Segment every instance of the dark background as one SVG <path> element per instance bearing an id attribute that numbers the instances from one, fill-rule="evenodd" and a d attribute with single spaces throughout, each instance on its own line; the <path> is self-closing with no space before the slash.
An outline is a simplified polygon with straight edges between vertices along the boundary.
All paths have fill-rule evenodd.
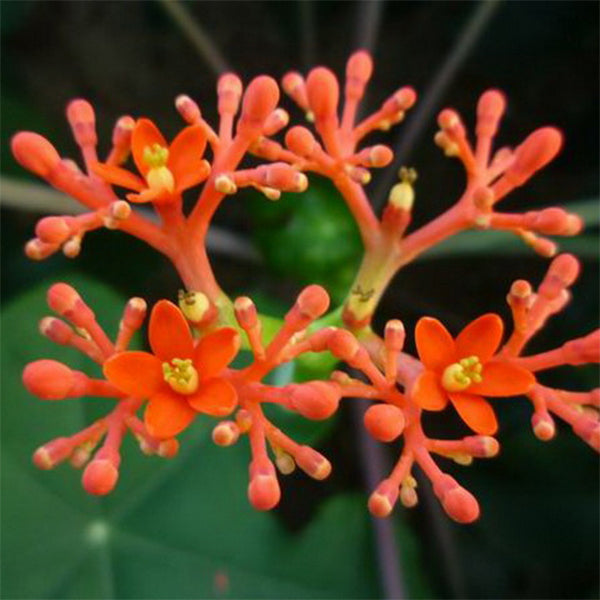
<path id="1" fill-rule="evenodd" d="M 341 75 L 350 51 L 371 44 L 376 66 L 365 104 L 373 109 L 400 85 L 412 85 L 433 108 L 405 154 L 405 161 L 419 171 L 414 222 L 421 225 L 452 204 L 462 190 L 463 175 L 456 162 L 445 159 L 432 142 L 438 109 L 451 105 L 472 125 L 477 97 L 492 86 L 507 92 L 508 108 L 497 144 L 517 145 L 534 128 L 552 123 L 565 131 L 565 147 L 558 159 L 499 206 L 507 212 L 598 198 L 598 4 L 593 2 L 501 2 L 493 7 L 477 38 L 452 70 L 444 67 L 449 56 L 470 42 L 468 25 L 482 5 L 470 2 L 189 2 L 184 5 L 233 69 L 246 81 L 263 72 L 279 78 L 288 70 L 325 64 Z M 598 464 L 594 452 L 563 426 L 552 444 L 538 443 L 529 430 L 529 406 L 516 401 L 500 411 L 502 455 L 469 468 L 447 468 L 482 501 L 483 517 L 475 526 L 459 527 L 443 519 L 427 497 L 415 511 L 397 510 L 395 518 L 407 522 L 420 540 L 421 569 L 435 597 L 506 598 L 592 598 L 598 596 Z M 121 114 L 152 117 L 169 137 L 181 126 L 172 101 L 182 91 L 197 99 L 208 122 L 215 123 L 215 72 L 182 32 L 160 2 L 10 2 L 2 1 L 2 175 L 28 179 L 6 150 L 11 135 L 22 128 L 35 130 L 51 138 L 61 153 L 76 157 L 63 113 L 69 98 L 82 96 L 94 103 L 101 140 L 109 138 L 113 122 Z M 359 254 L 355 233 L 339 201 L 324 182 L 316 182 L 312 197 L 284 199 L 276 206 L 254 197 L 227 201 L 215 223 L 255 243 L 261 259 L 252 263 L 232 250 L 213 254 L 215 271 L 225 290 L 273 298 L 274 311 L 287 306 L 304 282 L 330 281 L 333 293 L 342 288 Z M 378 326 L 391 317 L 403 318 L 409 332 L 422 314 L 438 316 L 454 331 L 485 311 L 509 315 L 503 299 L 513 279 L 526 278 L 537 284 L 543 276 L 548 261 L 505 240 L 492 248 L 423 258 L 401 272 L 386 295 L 378 315 Z M 105 280 L 125 295 L 142 295 L 151 301 L 174 293 L 179 282 L 168 264 L 137 241 L 106 231 L 87 236 L 81 256 L 73 263 L 58 255 L 38 264 L 27 261 L 21 253 L 39 215 L 2 200 L 2 296 L 7 304 L 36 280 L 80 270 Z M 317 486 L 293 477 L 276 516 L 293 532 L 306 527 L 324 496 L 362 488 L 351 415 L 345 410 L 322 446 L 338 468 L 332 482 Z M 583 252 L 583 274 L 573 289 L 574 303 L 531 344 L 533 352 L 552 348 L 597 326 L 598 280 L 597 217 L 577 249 Z M 561 369 L 544 382 L 573 390 L 598 386 L 596 369 Z M 462 427 L 432 417 L 429 431 L 451 435 Z M 408 121 L 381 139 L 393 144 L 412 123 Z M 285 98 L 281 102 L 298 122 L 300 115 Z M 437 99 L 431 95 L 432 86 L 444 82 Z M 337 228 L 323 228 L 324 212 Z M 381 194 L 374 176 L 373 195 Z M 340 251 L 340 237 L 350 249 Z"/>

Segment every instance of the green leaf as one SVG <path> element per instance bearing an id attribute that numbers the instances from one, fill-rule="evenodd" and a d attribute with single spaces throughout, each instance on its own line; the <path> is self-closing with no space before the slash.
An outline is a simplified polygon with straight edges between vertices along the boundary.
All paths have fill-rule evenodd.
<path id="1" fill-rule="evenodd" d="M 266 263 L 274 272 L 297 280 L 304 284 L 319 283 L 326 287 L 335 301 L 339 301 L 345 296 L 355 274 L 362 252 L 362 246 L 357 227 L 337 190 L 326 180 L 312 177 L 309 190 L 302 194 L 284 194 L 281 200 L 275 204 L 267 202 L 262 198 L 256 198 L 250 203 L 254 221 L 253 229 L 255 240 L 262 252 Z"/>

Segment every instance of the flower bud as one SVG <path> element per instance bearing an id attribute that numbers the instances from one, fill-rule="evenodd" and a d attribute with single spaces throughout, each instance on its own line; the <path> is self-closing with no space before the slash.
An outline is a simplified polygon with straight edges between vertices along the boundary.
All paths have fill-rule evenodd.
<path id="1" fill-rule="evenodd" d="M 172 439 L 161 440 L 157 448 L 156 452 L 158 456 L 165 458 L 171 458 L 177 455 L 179 450 L 179 443 L 177 439 L 171 438 Z"/>
<path id="2" fill-rule="evenodd" d="M 247 88 L 243 98 L 241 116 L 238 122 L 238 131 L 244 135 L 255 137 L 260 131 L 265 121 L 275 109 L 279 100 L 279 90 L 276 82 L 270 77 L 263 75 L 252 80 Z"/>
<path id="3" fill-rule="evenodd" d="M 234 114 L 238 111 L 240 99 L 243 91 L 242 83 L 239 77 L 232 73 L 227 73 L 220 76 L 217 84 L 218 106 L 218 111 L 220 115 L 225 114 Z"/>
<path id="4" fill-rule="evenodd" d="M 13 155 L 19 164 L 42 178 L 47 178 L 60 161 L 60 157 L 53 145 L 45 138 L 38 134 L 24 131 L 14 135 L 11 141 L 11 147 Z"/>
<path id="5" fill-rule="evenodd" d="M 67 366 L 57 361 L 44 359 L 29 363 L 25 368 L 22 376 L 23 382 L 27 390 L 34 395 L 42 399 L 49 400 L 61 400 L 69 397 L 77 386 L 78 380 L 76 373 Z"/>
<path id="6" fill-rule="evenodd" d="M 441 502 L 446 513 L 454 520 L 460 523 L 470 523 L 476 520 L 480 514 L 480 509 L 477 501 L 473 495 L 461 486 L 449 475 L 444 475 L 434 483 L 434 492 Z"/>
<path id="7" fill-rule="evenodd" d="M 507 170 L 504 177 L 511 183 L 513 187 L 520 186 L 526 181 L 536 172 L 542 168 L 552 160 L 558 153 L 562 145 L 563 136 L 558 129 L 551 127 L 545 127 L 537 130 L 530 134 L 522 144 L 515 149 L 515 159 L 513 163 Z"/>
<path id="8" fill-rule="evenodd" d="M 474 436 L 470 436 L 463 438 L 463 439 L 468 451 L 472 456 L 480 458 L 490 458 L 495 456 L 499 453 L 500 447 L 499 443 L 494 437 L 481 435 Z"/>
<path id="9" fill-rule="evenodd" d="M 69 224 L 73 219 L 69 217 L 50 216 L 42 218 L 36 225 L 35 232 L 39 239 L 46 243 L 55 244 L 61 244 L 72 234 L 72 230 Z"/>
<path id="10" fill-rule="evenodd" d="M 289 393 L 289 406 L 307 418 L 315 420 L 320 420 L 328 418 L 335 413 L 338 407 L 341 395 L 339 387 L 335 384 L 322 381 L 313 381 L 295 385 L 286 386 Z"/>
<path id="11" fill-rule="evenodd" d="M 285 142 L 287 147 L 296 154 L 303 157 L 311 157 L 318 145 L 312 133 L 306 128 L 302 126 L 295 126 L 288 130 L 285 136 Z"/>
<path id="12" fill-rule="evenodd" d="M 306 84 L 309 105 L 315 116 L 315 121 L 328 121 L 333 123 L 337 128 L 337 109 L 339 97 L 339 86 L 336 76 L 328 69 L 324 67 L 316 67 L 309 73 Z"/>
<path id="13" fill-rule="evenodd" d="M 364 423 L 366 428 L 373 437 L 378 440 L 384 442 L 390 442 L 399 437 L 404 430 L 405 422 L 405 418 L 402 410 L 395 406 L 387 404 L 377 404 L 368 408 L 364 415 Z"/>
<path id="14" fill-rule="evenodd" d="M 346 97 L 355 100 L 360 100 L 364 93 L 365 86 L 371 77 L 373 69 L 373 62 L 369 53 L 363 50 L 359 50 L 350 56 L 346 66 L 346 80 L 345 93 Z"/>
<path id="15" fill-rule="evenodd" d="M 498 124 L 506 108 L 506 101 L 504 95 L 497 90 L 492 89 L 485 92 L 480 98 L 477 107 L 477 123 L 476 132 L 477 136 L 493 137 L 497 133 Z"/>
<path id="16" fill-rule="evenodd" d="M 556 428 L 552 417 L 546 412 L 535 412 L 532 416 L 531 421 L 533 432 L 538 439 L 542 441 L 548 441 L 555 437 L 556 432 Z"/>
<path id="17" fill-rule="evenodd" d="M 369 511 L 376 517 L 383 518 L 390 515 L 398 498 L 399 491 L 397 485 L 389 479 L 385 479 L 380 483 L 376 489 L 371 495 L 368 502 Z"/>
<path id="18" fill-rule="evenodd" d="M 47 294 L 47 302 L 50 308 L 60 315 L 65 317 L 70 320 L 76 325 L 83 328 L 90 321 L 96 319 L 91 309 L 87 306 L 73 287 L 65 283 L 57 283 L 50 287 Z"/>
<path id="19" fill-rule="evenodd" d="M 187 95 L 181 94 L 175 99 L 175 107 L 185 121 L 189 124 L 196 124 L 201 118 L 201 112 L 196 102 Z"/>
<path id="20" fill-rule="evenodd" d="M 253 460 L 250 466 L 250 482 L 248 488 L 248 497 L 250 502 L 255 509 L 263 511 L 272 509 L 277 505 L 281 497 L 281 493 L 274 466 L 269 460 L 261 461 Z"/>
<path id="21" fill-rule="evenodd" d="M 214 427 L 212 433 L 212 439 L 215 444 L 221 446 L 230 446 L 234 444 L 238 441 L 240 433 L 238 425 L 232 421 L 223 421 Z"/>
<path id="22" fill-rule="evenodd" d="M 74 136 L 79 146 L 95 146 L 97 143 L 97 136 L 95 126 L 95 114 L 92 105 L 87 101 L 83 99 L 75 99 L 68 103 L 66 114 Z"/>
<path id="23" fill-rule="evenodd" d="M 38 448 L 34 453 L 32 459 L 36 467 L 44 470 L 48 470 L 54 468 L 58 464 L 68 458 L 71 454 L 73 450 L 73 445 L 69 438 L 61 437 L 53 440 Z"/>
<path id="24" fill-rule="evenodd" d="M 118 470 L 110 460 L 102 458 L 96 458 L 88 464 L 83 473 L 82 480 L 82 484 L 84 488 L 89 494 L 98 495 L 105 495 L 112 491 L 116 485 L 119 475 Z"/>
<path id="25" fill-rule="evenodd" d="M 301 469 L 308 475 L 314 479 L 318 480 L 322 480 L 326 478 L 330 475 L 332 469 L 331 464 L 323 455 L 308 446 L 300 446 L 294 457 L 297 465 Z"/>
<path id="26" fill-rule="evenodd" d="M 301 315 L 312 320 L 316 319 L 324 314 L 328 310 L 330 301 L 329 296 L 325 289 L 318 285 L 310 285 L 303 289 L 296 301 L 296 305 L 300 311 Z"/>

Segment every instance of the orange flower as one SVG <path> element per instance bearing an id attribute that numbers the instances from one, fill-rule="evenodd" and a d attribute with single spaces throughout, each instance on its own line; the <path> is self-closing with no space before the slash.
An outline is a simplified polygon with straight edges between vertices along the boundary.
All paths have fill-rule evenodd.
<path id="1" fill-rule="evenodd" d="M 527 393 L 536 381 L 530 371 L 493 357 L 502 341 L 503 323 L 499 316 L 486 313 L 465 327 L 455 341 L 439 320 L 427 317 L 420 319 L 415 332 L 418 354 L 425 368 L 413 386 L 412 396 L 418 405 L 427 410 L 437 411 L 444 409 L 449 399 L 461 417 L 469 427 L 479 434 L 492 435 L 497 431 L 498 424 L 492 406 L 481 396 L 502 397 Z"/>
<path id="2" fill-rule="evenodd" d="M 218 417 L 228 415 L 237 405 L 237 392 L 230 382 L 222 377 L 224 370 L 237 354 L 240 342 L 239 335 L 233 328 L 224 328 L 214 331 L 195 343 L 186 320 L 178 308 L 170 302 L 161 299 L 153 308 L 149 326 L 149 339 L 152 353 L 137 351 L 118 353 L 104 363 L 104 373 L 108 380 L 125 393 L 138 398 L 146 396 L 149 400 L 144 417 L 147 431 L 156 438 L 170 438 L 185 429 L 199 412 Z"/>
<path id="3" fill-rule="evenodd" d="M 205 180 L 210 172 L 210 164 L 202 158 L 206 145 L 206 136 L 201 126 L 195 125 L 184 128 L 168 146 L 162 134 L 151 120 L 142 118 L 137 121 L 132 133 L 131 144 L 132 155 L 137 168 L 143 179 L 131 172 L 116 166 L 97 162 L 93 168 L 94 172 L 109 183 L 134 190 L 138 193 L 127 195 L 127 199 L 133 202 L 164 202 L 176 197 L 183 191 Z"/>

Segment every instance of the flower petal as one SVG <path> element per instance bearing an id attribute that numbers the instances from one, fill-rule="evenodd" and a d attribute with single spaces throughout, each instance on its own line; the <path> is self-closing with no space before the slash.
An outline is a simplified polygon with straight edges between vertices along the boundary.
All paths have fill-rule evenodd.
<path id="1" fill-rule="evenodd" d="M 199 390 L 194 394 L 187 397 L 188 403 L 194 410 L 217 417 L 222 417 L 230 414 L 234 409 L 237 404 L 238 395 L 235 389 L 227 380 L 220 378 L 213 378 L 201 384 Z"/>
<path id="2" fill-rule="evenodd" d="M 148 119 L 142 118 L 137 121 L 132 133 L 131 144 L 133 158 L 139 172 L 145 176 L 150 168 L 143 159 L 144 151 L 146 147 L 155 144 L 159 144 L 167 149 L 168 145 L 161 133 L 154 123 Z"/>
<path id="3" fill-rule="evenodd" d="M 115 354 L 106 361 L 103 366 L 104 375 L 112 384 L 125 393 L 138 398 L 149 397 L 156 393 L 164 381 L 162 371 L 161 361 L 156 357 L 146 352 L 133 351 Z"/>
<path id="4" fill-rule="evenodd" d="M 456 339 L 456 351 L 459 358 L 462 358 L 474 355 L 478 357 L 483 364 L 490 360 L 497 350 L 501 342 L 504 328 L 501 318 L 497 314 L 490 313 L 482 316 L 469 323 L 461 332 Z"/>
<path id="5" fill-rule="evenodd" d="M 144 420 L 147 431 L 152 436 L 161 439 L 170 438 L 175 436 L 186 428 L 193 420 L 197 414 L 188 404 L 186 397 L 173 393 L 166 392 L 162 393 L 158 393 L 151 397 L 144 414 Z"/>
<path id="6" fill-rule="evenodd" d="M 94 163 L 91 168 L 94 173 L 109 184 L 137 191 L 141 191 L 145 187 L 145 182 L 137 176 L 129 171 L 116 166 L 102 163 Z"/>
<path id="7" fill-rule="evenodd" d="M 492 407 L 483 397 L 472 394 L 460 393 L 449 393 L 449 396 L 455 408 L 464 422 L 475 432 L 484 435 L 492 435 L 496 433 L 498 426 L 496 417 Z"/>
<path id="8" fill-rule="evenodd" d="M 447 393 L 442 387 L 439 382 L 439 375 L 433 371 L 426 370 L 418 377 L 413 386 L 411 392 L 411 397 L 421 408 L 432 411 L 438 411 L 444 409 L 448 401 L 448 397 Z"/>
<path id="9" fill-rule="evenodd" d="M 428 317 L 424 317 L 417 322 L 415 333 L 416 343 L 419 356 L 426 369 L 431 370 L 440 370 L 457 360 L 456 356 L 454 340 L 442 323 L 436 319 Z"/>
<path id="10" fill-rule="evenodd" d="M 206 145 L 206 135 L 200 125 L 195 125 L 184 128 L 173 141 L 169 149 L 169 157 L 167 165 L 174 177 L 176 185 L 178 191 L 182 191 L 193 186 L 202 181 L 208 176 L 207 164 L 202 158 Z"/>
<path id="11" fill-rule="evenodd" d="M 239 334 L 235 329 L 226 327 L 214 331 L 201 339 L 195 351 L 194 363 L 199 373 L 201 380 L 209 379 L 219 374 L 236 356 L 240 346 L 240 338 Z"/>
<path id="12" fill-rule="evenodd" d="M 513 396 L 527 393 L 535 383 L 535 377 L 531 372 L 521 367 L 506 362 L 496 361 L 491 361 L 483 365 L 482 377 L 482 381 L 469 387 L 468 391 L 477 394 L 494 397 L 499 396 Z"/>
<path id="13" fill-rule="evenodd" d="M 193 340 L 188 323 L 178 307 L 166 300 L 161 300 L 154 307 L 151 314 L 149 329 L 149 339 L 152 352 L 162 361 L 171 361 L 174 357 L 183 359 L 192 358 L 194 353 Z"/>

